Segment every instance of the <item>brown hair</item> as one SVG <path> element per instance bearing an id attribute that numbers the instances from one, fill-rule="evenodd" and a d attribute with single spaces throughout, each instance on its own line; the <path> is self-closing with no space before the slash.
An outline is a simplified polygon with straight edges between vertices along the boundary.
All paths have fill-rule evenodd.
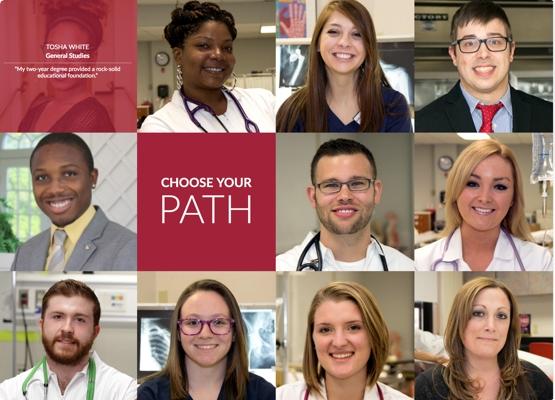
<path id="1" fill-rule="evenodd" d="M 467 325 L 472 315 L 473 304 L 478 294 L 486 288 L 498 288 L 504 292 L 510 304 L 510 325 L 505 344 L 497 356 L 501 379 L 501 386 L 497 398 L 498 400 L 515 399 L 526 399 L 531 398 L 529 385 L 519 361 L 517 352 L 520 344 L 520 324 L 516 300 L 509 289 L 500 281 L 487 277 L 479 277 L 464 284 L 455 297 L 448 318 L 444 341 L 446 350 L 450 358 L 449 365 L 444 369 L 443 376 L 450 391 L 449 400 L 472 400 L 476 394 L 476 386 L 466 372 L 465 348 L 462 339 Z"/>
<path id="2" fill-rule="evenodd" d="M 101 314 L 101 310 L 99 301 L 93 290 L 84 283 L 73 279 L 68 279 L 57 282 L 49 288 L 42 298 L 42 304 L 41 319 L 44 319 L 45 314 L 48 307 L 48 302 L 51 297 L 61 295 L 59 296 L 72 297 L 79 296 L 85 298 L 93 303 L 93 314 L 94 326 L 98 326 Z"/>
<path id="3" fill-rule="evenodd" d="M 516 159 L 515 155 L 509 147 L 494 139 L 486 139 L 476 141 L 464 149 L 458 157 L 454 164 L 453 168 L 449 173 L 446 183 L 445 214 L 446 224 L 443 234 L 447 236 L 460 226 L 463 221 L 457 206 L 457 200 L 465 187 L 473 171 L 480 162 L 493 155 L 497 155 L 508 161 L 512 165 L 514 190 L 513 197 L 513 202 L 501 224 L 509 233 L 523 240 L 532 241 L 529 227 L 525 220 L 524 207 L 523 183 Z"/>
<path id="4" fill-rule="evenodd" d="M 317 20 L 309 50 L 309 58 L 307 80 L 306 85 L 288 98 L 279 109 L 276 118 L 277 132 L 291 132 L 298 121 L 303 120 L 305 132 L 327 132 L 327 118 L 323 116 L 328 107 L 326 101 L 326 89 L 328 80 L 324 62 L 318 50 L 320 36 L 327 21 L 333 12 L 337 11 L 349 18 L 360 32 L 366 51 L 365 59 L 359 70 L 357 83 L 358 93 L 358 100 L 361 118 L 360 127 L 360 132 L 376 132 L 381 128 L 386 110 L 382 101 L 382 86 L 390 86 L 379 64 L 377 40 L 373 21 L 368 11 L 362 4 L 355 0 L 331 0 L 320 14 Z"/>
<path id="5" fill-rule="evenodd" d="M 507 37 L 512 39 L 511 27 L 507 15 L 501 7 L 490 0 L 473 0 L 466 3 L 455 12 L 452 20 L 450 33 L 452 42 L 457 40 L 458 29 L 463 27 L 474 21 L 478 22 L 482 24 L 486 24 L 494 19 L 498 19 L 502 22 L 506 29 Z"/>
<path id="6" fill-rule="evenodd" d="M 229 309 L 230 316 L 234 321 L 234 327 L 233 331 L 234 339 L 227 356 L 227 367 L 222 390 L 226 399 L 246 399 L 246 391 L 248 379 L 247 335 L 238 303 L 230 290 L 223 284 L 214 280 L 207 279 L 194 282 L 183 291 L 177 302 L 171 318 L 171 335 L 169 355 L 165 367 L 159 372 L 147 378 L 147 380 L 155 377 L 164 376 L 168 377 L 170 382 L 170 400 L 177 400 L 187 398 L 189 385 L 185 363 L 185 353 L 180 342 L 179 328 L 177 323 L 180 318 L 181 309 L 184 303 L 194 294 L 199 291 L 211 291 L 221 295 Z"/>
<path id="7" fill-rule="evenodd" d="M 325 378 L 325 370 L 319 364 L 313 339 L 314 321 L 315 313 L 322 303 L 329 300 L 334 302 L 345 301 L 351 301 L 356 305 L 361 313 L 363 324 L 367 332 L 370 349 L 370 356 L 367 363 L 367 385 L 371 386 L 376 383 L 385 363 L 389 349 L 389 332 L 382 315 L 378 308 L 376 300 L 367 288 L 355 282 L 332 282 L 317 292 L 312 301 L 308 315 L 303 362 L 303 373 L 308 392 L 315 392 L 321 395 L 320 388 L 320 380 Z"/>

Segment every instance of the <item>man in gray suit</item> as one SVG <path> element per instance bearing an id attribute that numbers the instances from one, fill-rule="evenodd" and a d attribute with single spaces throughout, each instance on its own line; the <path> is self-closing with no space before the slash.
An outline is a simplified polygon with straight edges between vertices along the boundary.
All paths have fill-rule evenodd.
<path id="1" fill-rule="evenodd" d="M 49 218 L 52 223 L 51 227 L 21 245 L 16 254 L 12 266 L 12 270 L 84 271 L 89 270 L 136 270 L 136 234 L 124 227 L 109 220 L 99 206 L 91 206 L 92 190 L 96 185 L 98 174 L 90 149 L 80 137 L 72 133 L 52 133 L 41 139 L 31 154 L 30 163 L 34 196 L 38 206 Z"/>

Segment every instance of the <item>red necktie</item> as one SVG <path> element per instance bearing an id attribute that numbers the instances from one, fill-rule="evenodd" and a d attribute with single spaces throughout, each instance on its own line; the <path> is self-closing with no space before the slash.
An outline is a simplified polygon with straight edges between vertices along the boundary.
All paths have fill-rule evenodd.
<path id="1" fill-rule="evenodd" d="M 493 133 L 492 125 L 492 121 L 496 113 L 503 107 L 503 103 L 499 102 L 499 103 L 491 105 L 485 105 L 478 103 L 475 108 L 479 109 L 482 113 L 482 124 L 480 128 L 479 132 L 488 133 Z"/>

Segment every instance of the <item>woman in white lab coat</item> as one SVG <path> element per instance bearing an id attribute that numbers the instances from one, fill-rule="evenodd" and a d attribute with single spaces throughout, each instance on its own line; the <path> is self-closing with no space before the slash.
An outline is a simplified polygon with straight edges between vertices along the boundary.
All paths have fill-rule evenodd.
<path id="1" fill-rule="evenodd" d="M 317 292 L 310 306 L 303 361 L 303 373 L 304 381 L 284 385 L 276 389 L 277 400 L 336 400 L 340 399 L 361 400 L 377 400 L 410 399 L 406 395 L 381 383 L 377 382 L 388 355 L 389 341 L 388 329 L 373 296 L 365 287 L 354 282 L 332 282 Z"/>
<path id="2" fill-rule="evenodd" d="M 443 232 L 444 238 L 415 251 L 415 261 L 417 270 L 450 271 L 497 271 L 552 270 L 552 256 L 549 250 L 533 243 L 529 227 L 525 219 L 522 180 L 516 159 L 511 149 L 494 139 L 477 140 L 470 145 L 460 154 L 447 178 L 445 208 L 446 227 Z"/>

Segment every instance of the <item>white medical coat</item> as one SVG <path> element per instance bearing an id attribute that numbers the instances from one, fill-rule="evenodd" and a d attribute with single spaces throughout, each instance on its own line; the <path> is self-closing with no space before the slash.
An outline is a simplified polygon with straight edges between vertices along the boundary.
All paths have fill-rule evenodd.
<path id="1" fill-rule="evenodd" d="M 281 386 L 276 389 L 276 400 L 304 400 L 305 398 L 306 386 L 304 381 L 301 381 Z M 381 383 L 377 383 L 382 391 L 384 400 L 407 400 L 411 398 L 388 386 Z M 363 400 L 379 400 L 379 396 L 376 384 L 372 387 L 367 387 L 364 395 Z M 314 394 L 310 394 L 308 398 L 310 400 L 327 400 L 325 389 L 322 390 L 323 396 L 317 396 Z"/>
<path id="2" fill-rule="evenodd" d="M 339 262 L 334 257 L 333 252 L 320 242 L 324 271 L 383 271 L 382 263 L 379 254 L 379 246 L 374 239 L 367 249 L 366 257 L 358 262 L 350 263 Z M 298 260 L 303 250 L 315 234 L 314 232 L 309 232 L 301 244 L 276 257 L 276 271 L 296 271 Z M 382 245 L 389 271 L 415 271 L 414 261 L 409 258 L 394 248 Z M 303 261 L 305 263 L 317 258 L 315 246 L 311 246 Z"/>
<path id="3" fill-rule="evenodd" d="M 415 250 L 415 256 L 416 270 L 425 271 L 431 271 L 433 264 L 437 262 L 435 270 L 440 271 L 455 271 L 458 264 L 458 271 L 471 271 L 470 267 L 463 259 L 461 233 L 458 227 L 454 232 L 447 249 L 444 249 L 447 242 L 447 237 L 443 238 L 421 248 Z M 552 254 L 548 249 L 531 242 L 521 240 L 511 235 L 526 271 L 552 271 Z M 487 269 L 489 271 L 521 271 L 520 267 L 514 251 L 506 234 L 500 231 L 492 260 Z"/>
<path id="4" fill-rule="evenodd" d="M 173 94 L 171 101 L 153 114 L 147 117 L 140 128 L 140 132 L 173 132 L 188 133 L 203 132 L 190 118 L 185 108 L 183 99 L 177 89 Z M 236 98 L 249 119 L 256 123 L 261 133 L 270 133 L 275 132 L 275 113 L 274 109 L 275 99 L 269 90 L 254 88 L 249 89 L 235 88 L 231 92 Z M 239 109 L 228 93 L 224 91 L 227 101 L 227 111 L 217 117 L 230 132 L 246 132 L 245 120 Z M 225 132 L 225 130 L 211 113 L 205 110 L 199 110 L 193 115 L 209 133 L 216 132 Z M 196 106 L 193 102 L 188 102 L 191 112 Z"/>
<path id="5" fill-rule="evenodd" d="M 135 400 L 137 397 L 137 385 L 134 379 L 111 367 L 101 361 L 96 352 L 92 352 L 92 356 L 96 365 L 96 374 L 94 400 Z M 60 390 L 56 374 L 48 368 L 48 379 L 49 383 L 47 400 L 83 400 L 86 398 L 87 386 L 87 375 L 88 363 L 83 369 L 74 376 L 66 388 L 63 397 Z M 0 400 L 25 400 L 22 391 L 23 382 L 32 370 L 28 370 L 12 378 L 6 380 L 0 384 Z M 36 372 L 28 384 L 28 391 L 27 396 L 28 400 L 44 400 L 44 380 L 42 366 Z"/>

